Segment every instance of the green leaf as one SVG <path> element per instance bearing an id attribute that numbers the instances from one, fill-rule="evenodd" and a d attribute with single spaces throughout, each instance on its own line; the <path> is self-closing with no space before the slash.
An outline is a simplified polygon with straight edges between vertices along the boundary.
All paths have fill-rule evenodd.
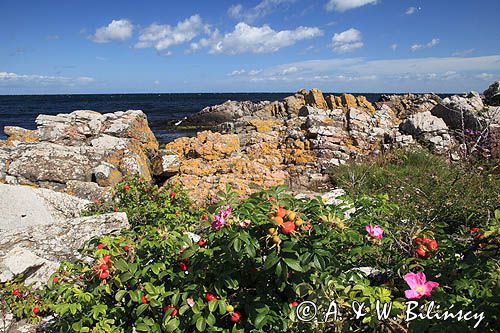
<path id="1" fill-rule="evenodd" d="M 218 301 L 214 300 L 209 302 L 208 303 L 208 307 L 210 312 L 216 311 L 215 310 L 218 304 Z"/>
<path id="2" fill-rule="evenodd" d="M 143 312 L 147 309 L 149 305 L 147 304 L 141 304 L 141 305 L 137 307 L 136 312 L 136 316 L 139 317 L 140 317 Z"/>
<path id="3" fill-rule="evenodd" d="M 299 264 L 297 260 L 289 258 L 285 258 L 283 259 L 287 266 L 288 266 L 294 270 L 297 271 L 301 272 L 302 271 L 302 267 Z"/>
<path id="4" fill-rule="evenodd" d="M 169 316 L 167 316 L 167 318 L 168 322 L 164 325 L 165 330 L 168 332 L 172 332 L 176 330 L 180 324 L 180 322 L 178 318 L 173 318 Z M 171 318 L 173 319 L 170 319 Z M 168 320 L 169 319 L 171 320 Z"/>
<path id="5" fill-rule="evenodd" d="M 266 323 L 266 321 L 267 313 L 260 313 L 256 318 L 254 322 L 254 325 L 256 329 L 262 329 L 262 328 Z"/>
<path id="6" fill-rule="evenodd" d="M 127 291 L 125 290 L 120 290 L 116 293 L 115 298 L 115 300 L 120 303 L 123 298 L 127 293 Z"/>
<path id="7" fill-rule="evenodd" d="M 150 330 L 148 325 L 147 325 L 143 323 L 136 324 L 136 327 L 135 327 L 137 331 L 148 332 Z"/>
<path id="8" fill-rule="evenodd" d="M 233 247 L 236 252 L 240 252 L 241 250 L 241 248 L 242 244 L 240 239 L 239 238 L 235 238 L 234 240 Z"/>
<path id="9" fill-rule="evenodd" d="M 122 259 L 116 260 L 118 261 L 113 262 L 113 266 L 123 272 L 128 271 L 129 269 L 127 262 Z"/>
<path id="10" fill-rule="evenodd" d="M 263 267 L 264 270 L 267 270 L 274 266 L 279 260 L 279 258 L 276 252 L 271 252 L 267 257 Z"/>
<path id="11" fill-rule="evenodd" d="M 204 317 L 200 317 L 196 322 L 196 327 L 198 331 L 203 332 L 205 330 L 206 326 L 206 321 Z"/>

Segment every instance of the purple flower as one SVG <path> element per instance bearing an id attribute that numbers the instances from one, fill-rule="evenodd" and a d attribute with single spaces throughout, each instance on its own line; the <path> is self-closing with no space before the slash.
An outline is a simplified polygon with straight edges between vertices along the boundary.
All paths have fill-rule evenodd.
<path id="1" fill-rule="evenodd" d="M 220 215 L 215 215 L 213 221 L 211 225 L 211 228 L 217 230 L 222 229 L 220 228 L 224 227 L 225 221 L 224 217 L 223 217 Z"/>
<path id="2" fill-rule="evenodd" d="M 232 211 L 231 207 L 227 206 L 228 207 L 223 206 L 221 207 L 220 208 L 220 216 L 224 218 L 224 219 L 228 217 L 230 214 L 231 216 Z"/>

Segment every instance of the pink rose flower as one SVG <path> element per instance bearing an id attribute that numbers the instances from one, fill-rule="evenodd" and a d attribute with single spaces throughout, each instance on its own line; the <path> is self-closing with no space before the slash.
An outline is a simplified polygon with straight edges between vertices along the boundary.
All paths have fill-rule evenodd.
<path id="1" fill-rule="evenodd" d="M 424 273 L 422 272 L 415 273 L 409 272 L 404 277 L 404 279 L 411 289 L 409 290 L 405 290 L 405 297 L 408 299 L 419 299 L 424 296 L 431 296 L 432 289 L 439 286 L 439 283 L 431 281 L 427 281 Z"/>
<path id="2" fill-rule="evenodd" d="M 382 235 L 384 231 L 379 225 L 374 226 L 370 225 L 366 225 L 365 229 L 368 233 L 371 236 L 376 239 L 382 239 Z"/>

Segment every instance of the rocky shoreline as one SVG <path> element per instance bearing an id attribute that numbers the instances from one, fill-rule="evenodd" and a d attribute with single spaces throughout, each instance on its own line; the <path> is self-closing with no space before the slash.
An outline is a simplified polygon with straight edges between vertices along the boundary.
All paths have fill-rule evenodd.
<path id="1" fill-rule="evenodd" d="M 0 182 L 12 185 L 26 185 L 51 189 L 89 200 L 99 200 L 109 189 L 126 177 L 138 173 L 149 181 L 183 184 L 193 195 L 194 201 L 199 204 L 210 202 L 216 193 L 230 183 L 242 196 L 251 193 L 253 188 L 285 184 L 295 191 L 315 191 L 328 190 L 328 170 L 333 167 L 389 149 L 411 146 L 426 147 L 435 153 L 458 159 L 469 153 L 465 144 L 467 133 L 477 134 L 482 144 L 483 153 L 493 158 L 499 158 L 498 142 L 500 117 L 500 80 L 488 87 L 482 96 L 475 92 L 443 98 L 433 94 L 383 95 L 379 102 L 372 104 L 363 96 L 355 97 L 349 94 L 324 96 L 318 89 L 302 90 L 280 101 L 242 102 L 230 101 L 204 109 L 178 125 L 210 124 L 214 130 L 200 132 L 193 138 L 183 137 L 167 144 L 162 150 L 148 125 L 145 113 L 137 110 L 105 114 L 84 110 L 55 116 L 41 115 L 36 119 L 37 130 L 28 130 L 17 127 L 5 127 L 6 141 L 0 141 Z"/>
<path id="2" fill-rule="evenodd" d="M 364 158 L 392 149 L 404 147 L 423 147 L 454 160 L 465 158 L 475 150 L 492 159 L 500 159 L 500 81 L 496 81 L 482 96 L 474 92 L 442 99 L 432 94 L 387 95 L 372 105 L 365 97 L 347 94 L 325 96 L 317 89 L 303 90 L 280 101 L 268 102 L 228 102 L 207 108 L 178 125 L 183 126 L 202 123 L 212 125 L 214 130 L 200 132 L 194 137 L 182 137 L 161 148 L 149 127 L 146 116 L 142 111 L 134 110 L 104 114 L 85 109 L 55 116 L 40 115 L 36 120 L 37 130 L 28 130 L 17 127 L 5 127 L 7 140 L 0 142 L 0 273 L 1 283 L 23 273 L 27 283 L 42 284 L 57 267 L 61 260 L 80 259 L 78 251 L 89 239 L 128 227 L 127 215 L 120 213 L 91 217 L 82 217 L 80 211 L 90 202 L 103 199 L 112 187 L 127 177 L 138 173 L 143 179 L 160 184 L 181 184 L 196 205 L 210 204 L 216 200 L 216 193 L 230 184 L 235 191 L 245 196 L 259 189 L 284 184 L 297 194 L 327 192 L 332 190 L 328 173 L 330 169 L 353 160 Z"/>

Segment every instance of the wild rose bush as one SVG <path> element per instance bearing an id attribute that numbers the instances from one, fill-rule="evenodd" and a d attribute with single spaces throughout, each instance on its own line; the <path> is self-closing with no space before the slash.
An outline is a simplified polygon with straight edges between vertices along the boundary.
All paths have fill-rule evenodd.
<path id="1" fill-rule="evenodd" d="M 479 328 L 483 332 L 494 331 L 499 318 L 498 300 L 500 279 L 498 256 L 498 239 L 499 211 L 491 219 L 474 221 L 458 228 L 437 221 L 431 226 L 413 221 L 395 221 L 401 210 L 384 195 L 368 197 L 360 196 L 355 202 L 345 196 L 340 206 L 327 205 L 320 199 L 295 199 L 279 187 L 257 193 L 244 201 L 228 189 L 218 204 L 203 210 L 192 209 L 181 189 L 157 189 L 137 177 L 117 186 L 113 198 L 92 208 L 94 212 L 126 211 L 131 217 L 132 229 L 116 237 L 103 237 L 90 243 L 83 251 L 92 261 L 88 263 L 64 263 L 44 289 L 34 291 L 15 281 L 4 286 L 1 291 L 2 305 L 17 317 L 37 322 L 44 316 L 53 315 L 49 328 L 57 332 L 286 332 L 363 331 L 421 331 L 470 330 L 475 322 L 415 320 L 407 324 L 404 319 L 404 301 L 414 298 L 424 305 L 433 300 L 443 309 L 451 308 L 486 312 Z M 302 301 L 315 301 L 320 313 L 326 311 L 331 300 L 336 301 L 341 311 L 348 312 L 353 301 L 364 302 L 368 314 L 358 320 L 349 315 L 325 323 L 320 316 L 313 322 L 300 322 L 297 317 L 296 308 Z M 393 303 L 389 319 L 379 321 L 373 312 L 377 301 Z"/>

